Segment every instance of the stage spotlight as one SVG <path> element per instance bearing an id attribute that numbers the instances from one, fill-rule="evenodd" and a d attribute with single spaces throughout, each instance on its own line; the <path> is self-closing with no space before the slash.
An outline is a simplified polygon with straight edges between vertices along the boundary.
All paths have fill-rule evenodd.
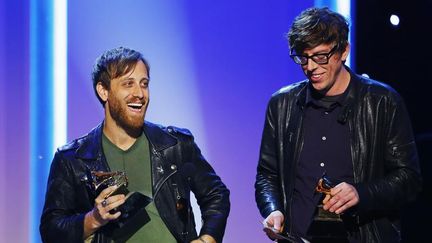
<path id="1" fill-rule="evenodd" d="M 400 22 L 400 20 L 398 16 L 393 14 L 393 15 L 390 16 L 390 23 L 394 26 L 398 26 Z"/>

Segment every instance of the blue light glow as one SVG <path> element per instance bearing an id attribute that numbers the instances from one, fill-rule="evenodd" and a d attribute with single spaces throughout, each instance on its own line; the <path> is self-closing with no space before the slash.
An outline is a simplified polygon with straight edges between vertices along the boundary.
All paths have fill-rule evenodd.
<path id="1" fill-rule="evenodd" d="M 66 39 L 67 27 L 66 23 L 67 15 L 67 0 L 49 0 L 45 1 L 31 0 L 30 5 L 30 116 L 30 195 L 29 209 L 30 211 L 29 228 L 29 241 L 34 243 L 40 242 L 39 225 L 43 204 L 47 179 L 50 165 L 53 154 L 56 147 L 65 142 L 66 138 L 66 82 L 67 54 Z"/>
<path id="2" fill-rule="evenodd" d="M 67 138 L 67 0 L 54 0 L 54 10 L 53 46 L 53 53 L 54 57 L 53 68 L 53 77 L 54 117 L 54 125 L 53 152 L 58 147 L 64 144 Z"/>

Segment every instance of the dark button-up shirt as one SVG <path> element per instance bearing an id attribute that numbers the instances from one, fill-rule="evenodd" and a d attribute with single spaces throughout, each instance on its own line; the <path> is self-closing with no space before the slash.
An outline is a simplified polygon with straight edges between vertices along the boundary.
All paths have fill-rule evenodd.
<path id="1" fill-rule="evenodd" d="M 325 173 L 336 182 L 344 181 L 349 183 L 353 183 L 353 173 L 352 160 L 350 150 L 350 142 L 349 129 L 348 125 L 339 118 L 343 108 L 345 97 L 349 88 L 341 95 L 321 97 L 309 87 L 307 92 L 306 105 L 304 113 L 303 126 L 304 143 L 297 166 L 297 174 L 295 180 L 292 209 L 293 230 L 295 234 L 306 237 L 306 233 L 313 219 L 317 206 L 322 199 L 322 195 L 315 193 L 315 187 L 320 177 Z"/>

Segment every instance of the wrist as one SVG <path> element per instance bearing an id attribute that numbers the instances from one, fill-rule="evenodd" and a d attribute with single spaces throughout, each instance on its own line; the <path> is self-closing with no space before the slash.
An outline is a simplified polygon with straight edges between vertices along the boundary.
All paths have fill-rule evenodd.
<path id="1" fill-rule="evenodd" d="M 197 240 L 201 243 L 216 243 L 216 241 L 212 236 L 205 234 L 203 235 L 201 235 Z"/>
<path id="2" fill-rule="evenodd" d="M 91 212 L 86 213 L 84 220 L 84 225 L 87 226 L 87 229 L 92 231 L 96 230 L 102 226 L 102 224 L 98 219 L 97 214 L 96 216 L 94 210 L 90 211 Z"/>
<path id="3" fill-rule="evenodd" d="M 85 214 L 84 218 L 83 229 L 84 227 L 83 238 L 84 240 L 91 236 L 97 229 L 97 224 L 96 226 L 95 220 L 93 215 L 93 211 L 91 211 Z"/>
<path id="4" fill-rule="evenodd" d="M 199 237 L 198 240 L 203 243 L 210 243 L 208 242 L 201 237 Z"/>

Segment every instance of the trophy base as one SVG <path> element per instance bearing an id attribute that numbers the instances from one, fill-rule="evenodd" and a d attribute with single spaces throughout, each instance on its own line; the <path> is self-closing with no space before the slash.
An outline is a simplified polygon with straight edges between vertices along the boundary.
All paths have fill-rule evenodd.
<path id="1" fill-rule="evenodd" d="M 109 223 L 104 227 L 104 231 L 114 240 L 116 241 L 124 242 L 128 239 L 134 234 L 143 226 L 151 220 L 145 208 L 152 200 L 151 198 L 142 194 L 138 192 L 134 192 L 128 196 L 124 204 L 120 206 L 116 209 L 122 213 L 119 218 Z"/>
<path id="2" fill-rule="evenodd" d="M 338 214 L 327 211 L 322 208 L 322 205 L 318 205 L 317 211 L 315 216 L 308 230 L 307 234 L 308 238 L 313 242 L 315 241 L 320 242 L 328 242 L 337 243 L 344 242 L 348 243 L 347 238 L 347 232 L 344 224 L 341 218 Z"/>
<path id="3" fill-rule="evenodd" d="M 323 205 L 318 205 L 317 212 L 316 217 L 315 215 L 314 221 L 335 221 L 342 222 L 341 216 L 335 213 L 330 212 L 323 209 Z"/>

